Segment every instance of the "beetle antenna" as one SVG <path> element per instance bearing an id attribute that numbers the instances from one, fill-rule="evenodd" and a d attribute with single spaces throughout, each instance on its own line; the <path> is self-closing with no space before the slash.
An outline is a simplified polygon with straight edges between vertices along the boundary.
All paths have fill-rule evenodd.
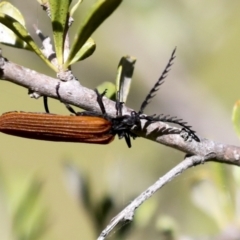
<path id="1" fill-rule="evenodd" d="M 192 131 L 192 126 L 188 125 L 189 124 L 182 119 L 180 119 L 176 117 L 172 117 L 168 115 L 166 116 L 160 115 L 159 117 L 159 121 L 173 123 L 183 127 L 182 131 L 185 131 L 186 132 L 188 136 L 187 135 L 187 140 L 190 137 L 195 140 L 195 141 L 200 142 L 200 140 L 198 136 L 197 136 L 195 131 L 193 129 Z"/>
<path id="2" fill-rule="evenodd" d="M 148 95 L 146 97 L 142 104 L 138 113 L 141 114 L 143 113 L 145 108 L 149 103 L 151 99 L 155 96 L 155 92 L 157 92 L 158 91 L 160 86 L 164 81 L 164 80 L 167 76 L 168 73 L 171 69 L 172 64 L 173 66 L 173 61 L 175 58 L 176 47 L 175 47 L 168 62 L 168 63 L 165 68 L 157 82 L 156 82 L 154 86 L 150 91 Z"/>
<path id="3" fill-rule="evenodd" d="M 197 136 L 195 131 L 193 129 L 192 131 L 192 126 L 188 125 L 188 123 L 179 118 L 175 117 L 171 117 L 170 115 L 165 115 L 161 114 L 158 116 L 155 115 L 151 116 L 144 116 L 140 118 L 145 119 L 149 121 L 150 122 L 158 122 L 156 121 L 166 122 L 170 123 L 177 124 L 183 127 L 181 132 L 186 132 L 187 134 L 188 135 L 184 138 L 187 140 L 189 139 L 189 137 L 193 139 L 198 142 L 200 142 L 200 140 L 198 136 Z"/>

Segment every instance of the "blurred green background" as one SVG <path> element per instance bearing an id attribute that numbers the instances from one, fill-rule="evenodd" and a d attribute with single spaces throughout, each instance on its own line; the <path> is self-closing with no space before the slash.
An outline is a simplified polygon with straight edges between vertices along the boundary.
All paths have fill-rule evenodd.
<path id="1" fill-rule="evenodd" d="M 231 122 L 231 114 L 234 103 L 239 99 L 240 59 L 240 17 L 239 12 L 240 4 L 239 0 L 203 0 L 199 1 L 183 0 L 158 1 L 132 0 L 123 2 L 120 6 L 92 36 L 97 44 L 96 52 L 89 58 L 73 66 L 73 72 L 82 85 L 93 89 L 104 81 L 115 81 L 117 66 L 121 56 L 128 54 L 137 58 L 131 91 L 126 105 L 138 111 L 142 101 L 159 76 L 166 64 L 174 47 L 177 46 L 177 58 L 167 79 L 158 94 L 147 108 L 146 114 L 163 113 L 180 117 L 189 122 L 199 135 L 220 142 L 237 145 L 238 141 Z M 0 238 L 4 240 L 20 239 L 17 234 L 19 226 L 14 226 L 14 214 L 29 186 L 35 181 L 39 182 L 40 191 L 34 210 L 28 209 L 23 214 L 30 215 L 38 210 L 44 212 L 46 219 L 46 231 L 39 239 L 45 240 L 84 239 L 95 239 L 99 233 L 88 210 L 76 195 L 72 181 L 71 166 L 87 178 L 92 198 L 96 204 L 107 195 L 111 195 L 116 209 L 120 210 L 147 187 L 183 159 L 184 154 L 170 148 L 142 139 L 134 140 L 132 149 L 128 149 L 124 141 L 116 140 L 109 145 L 104 146 L 70 143 L 43 142 L 18 138 L 0 134 Z M 175 181 L 167 185 L 139 210 L 134 226 L 125 239 L 159 239 L 157 221 L 166 215 L 175 221 L 180 235 L 203 236 L 215 235 L 232 222 L 234 217 L 226 214 L 234 210 L 224 210 L 219 224 L 210 212 L 203 211 L 195 202 L 193 184 L 200 179 L 208 181 L 216 172 L 222 177 L 231 176 L 232 169 L 227 166 L 219 166 L 215 163 L 208 164 L 192 169 L 178 177 Z M 0 113 L 16 110 L 38 112 L 44 112 L 42 100 L 29 99 L 26 89 L 1 80 Z M 33 24 L 37 25 L 45 34 L 51 35 L 51 26 L 50 21 L 36 1 L 31 0 L 19 1 L 10 1 L 23 13 L 29 31 L 36 40 Z M 2 46 L 4 56 L 11 61 L 45 74 L 55 77 L 53 73 L 34 53 Z M 86 11 L 94 1 L 85 0 L 79 12 L 75 16 L 75 21 L 71 29 L 71 37 Z M 50 100 L 50 112 L 68 114 L 64 106 L 57 101 Z M 222 181 L 218 188 L 228 200 L 229 208 L 234 205 L 229 196 L 229 182 Z M 206 201 L 213 196 L 201 195 L 196 197 Z M 32 224 L 34 216 L 26 221 Z M 209 208 L 213 207 L 216 203 L 208 203 Z M 116 211 L 109 216 L 115 216 Z M 238 218 L 233 222 L 239 222 Z"/>

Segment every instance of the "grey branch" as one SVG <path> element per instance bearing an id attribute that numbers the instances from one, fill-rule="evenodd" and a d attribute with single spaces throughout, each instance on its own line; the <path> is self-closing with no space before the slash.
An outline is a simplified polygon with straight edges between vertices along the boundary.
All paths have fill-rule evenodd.
<path id="1" fill-rule="evenodd" d="M 8 81 L 26 88 L 32 92 L 39 93 L 32 96 L 32 97 L 45 96 L 57 99 L 56 87 L 59 83 L 60 85 L 59 93 L 63 102 L 76 106 L 89 111 L 101 112 L 96 100 L 96 95 L 94 91 L 84 87 L 74 78 L 72 80 L 64 82 L 58 79 L 50 77 L 27 68 L 21 66 L 7 60 L 0 55 L 0 79 Z M 205 156 L 212 152 L 216 155 L 210 160 L 213 161 L 240 166 L 240 147 L 219 143 L 207 139 L 201 138 L 201 142 L 199 143 L 194 140 L 190 142 L 186 141 L 178 134 L 170 133 L 172 134 L 166 134 L 166 130 L 173 127 L 162 122 L 158 122 L 153 124 L 146 124 L 146 121 L 142 120 L 142 125 L 141 129 L 133 129 L 133 132 L 142 137 L 162 144 L 174 148 L 191 155 L 201 156 Z M 103 100 L 105 107 L 109 116 L 115 117 L 116 111 L 114 102 L 104 97 Z M 123 106 L 123 114 L 131 114 L 132 109 Z"/>

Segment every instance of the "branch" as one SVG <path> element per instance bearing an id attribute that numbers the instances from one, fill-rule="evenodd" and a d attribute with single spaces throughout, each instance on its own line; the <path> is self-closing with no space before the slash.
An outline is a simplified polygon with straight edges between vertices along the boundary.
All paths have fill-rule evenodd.
<path id="1" fill-rule="evenodd" d="M 32 94 L 31 97 L 36 98 L 40 96 L 45 96 L 57 99 L 56 87 L 59 83 L 60 85 L 59 93 L 63 102 L 76 106 L 89 111 L 101 112 L 96 100 L 96 94 L 94 91 L 84 87 L 76 80 L 74 78 L 68 81 L 64 82 L 54 78 L 38 73 L 35 71 L 21 66 L 7 60 L 0 55 L 0 79 L 8 81 L 26 88 L 37 94 Z M 168 134 L 166 133 L 168 129 L 172 129 L 174 128 L 162 122 L 158 122 L 153 124 L 146 124 L 146 120 L 142 120 L 141 123 L 142 124 L 141 129 L 133 129 L 133 132 L 142 137 L 162 144 L 192 155 L 205 156 L 212 152 L 216 156 L 210 160 L 213 161 L 240 166 L 240 147 L 219 143 L 217 143 L 211 140 L 201 138 L 201 142 L 192 141 L 190 142 L 186 141 L 178 134 L 174 134 L 172 131 Z M 112 101 L 104 97 L 103 102 L 109 116 L 114 117 L 116 116 L 115 102 Z M 124 106 L 123 109 L 123 114 L 130 114 L 133 110 Z M 176 128 L 178 132 L 181 130 Z"/>
<path id="2" fill-rule="evenodd" d="M 136 198 L 124 209 L 115 217 L 112 219 L 108 226 L 104 229 L 100 235 L 97 240 L 104 240 L 109 234 L 120 222 L 124 223 L 130 221 L 132 221 L 134 216 L 135 210 L 148 199 L 158 190 L 164 186 L 166 184 L 182 173 L 186 170 L 194 166 L 201 164 L 205 161 L 211 157 L 211 154 L 204 157 L 198 156 L 193 156 L 186 158 L 180 163 L 163 176 L 160 178 L 151 186 L 145 191 L 142 193 Z"/>

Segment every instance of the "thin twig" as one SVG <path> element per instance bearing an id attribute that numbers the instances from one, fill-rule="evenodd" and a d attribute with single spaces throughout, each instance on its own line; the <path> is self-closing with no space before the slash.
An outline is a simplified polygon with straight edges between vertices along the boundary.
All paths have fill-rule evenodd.
<path id="1" fill-rule="evenodd" d="M 186 170 L 194 166 L 204 163 L 205 160 L 210 158 L 212 156 L 210 155 L 209 155 L 205 157 L 199 156 L 193 156 L 185 158 L 183 161 L 173 168 L 163 176 L 160 178 L 152 185 L 146 190 L 142 193 L 136 198 L 125 208 L 115 217 L 112 219 L 108 226 L 104 229 L 100 235 L 97 240 L 104 240 L 115 227 L 121 222 L 125 222 L 132 221 L 135 213 L 135 210 L 148 199 L 157 191 L 160 189 L 169 182 L 182 173 Z"/>
<path id="2" fill-rule="evenodd" d="M 38 28 L 36 24 L 33 25 L 36 33 L 41 41 L 42 45 L 42 49 L 41 47 L 42 52 L 49 61 L 57 68 L 58 68 L 58 62 L 57 64 L 56 54 L 53 48 L 53 46 L 51 42 L 51 40 L 49 36 L 45 36 L 42 31 Z"/>

